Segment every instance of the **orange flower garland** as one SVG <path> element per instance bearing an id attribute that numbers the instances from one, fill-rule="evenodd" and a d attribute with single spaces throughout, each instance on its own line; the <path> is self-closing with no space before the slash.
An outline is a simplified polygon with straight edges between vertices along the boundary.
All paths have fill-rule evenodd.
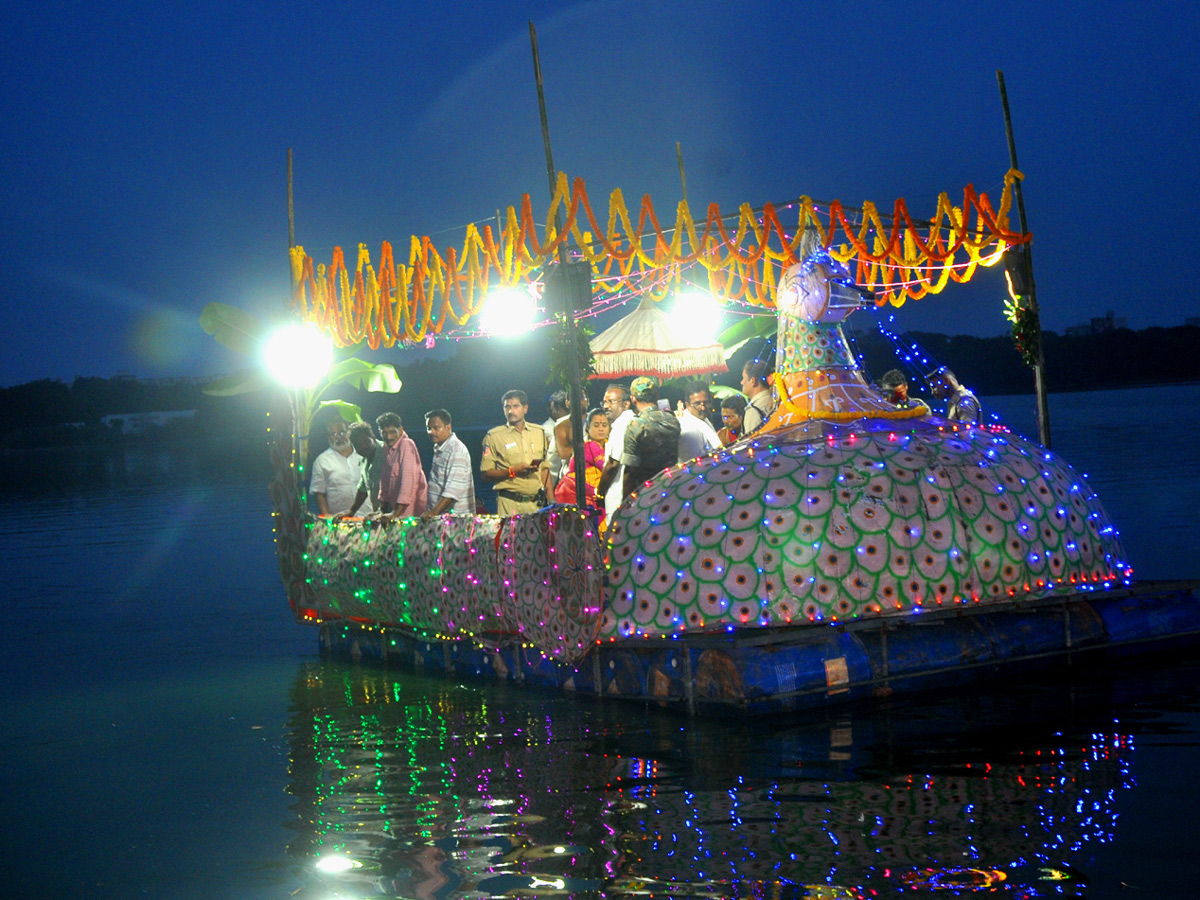
<path id="1" fill-rule="evenodd" d="M 796 227 L 789 234 L 771 203 L 757 212 L 747 203 L 740 207 L 736 228 L 729 228 L 716 203 L 708 206 L 701 232 L 685 200 L 677 205 L 673 230 L 664 232 L 648 195 L 642 198 L 635 227 L 620 189 L 611 192 L 606 227 L 601 229 L 581 178 L 569 188 L 566 174 L 560 173 L 545 221 L 553 223 L 561 207 L 565 224 L 560 234 L 552 223 L 538 234 L 528 193 L 520 199 L 520 212 L 509 206 L 498 242 L 490 226 L 468 225 L 460 252 L 450 246 L 441 254 L 428 236 L 411 238 L 407 265 L 396 265 L 390 243 L 382 243 L 377 276 L 365 245 L 359 244 L 353 280 L 346 266 L 341 248 L 335 248 L 329 265 L 315 264 L 300 246 L 292 249 L 293 309 L 344 347 L 365 341 L 372 349 L 402 341 L 419 341 L 452 325 L 463 326 L 484 308 L 488 287 L 518 285 L 545 262 L 570 235 L 607 290 L 639 288 L 646 273 L 666 272 L 649 290 L 658 298 L 680 284 L 684 268 L 699 265 L 706 270 L 710 290 L 718 297 L 771 308 L 780 272 L 795 261 L 801 235 L 807 227 L 816 228 L 835 259 L 855 266 L 856 281 L 878 293 L 877 303 L 898 305 L 971 279 L 977 265 L 994 265 L 1007 245 L 1026 243 L 1031 236 L 1011 231 L 1008 222 L 1013 183 L 1023 175 L 1012 169 L 1006 174 L 999 210 L 994 210 L 987 195 L 965 187 L 962 207 L 953 207 L 946 193 L 940 194 L 934 219 L 924 227 L 913 222 L 903 198 L 896 200 L 889 229 L 873 203 L 863 203 L 860 226 L 855 229 L 841 203 L 834 200 L 822 218 L 809 197 L 800 197 Z"/>

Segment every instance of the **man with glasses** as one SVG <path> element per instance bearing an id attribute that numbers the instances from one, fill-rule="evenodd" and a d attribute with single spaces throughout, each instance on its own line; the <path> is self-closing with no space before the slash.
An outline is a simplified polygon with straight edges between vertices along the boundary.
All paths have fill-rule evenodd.
<path id="1" fill-rule="evenodd" d="M 329 448 L 318 455 L 313 463 L 310 490 L 321 516 L 341 515 L 348 512 L 353 504 L 361 474 L 363 459 L 355 450 L 348 437 L 348 424 L 339 415 L 329 419 L 326 425 L 329 444 Z M 366 498 L 358 513 L 364 516 L 369 515 L 374 511 L 370 498 Z"/>
<path id="2" fill-rule="evenodd" d="M 703 382 L 696 382 L 687 386 L 683 411 L 679 416 L 680 434 L 678 445 L 678 460 L 684 461 L 712 453 L 722 445 L 715 429 L 708 418 L 712 405 L 712 398 L 708 386 Z"/>
<path id="3" fill-rule="evenodd" d="M 636 417 L 630 407 L 631 403 L 629 391 L 624 385 L 613 383 L 608 386 L 603 397 L 602 406 L 610 423 L 610 431 L 605 451 L 605 466 L 597 488 L 597 494 L 604 497 L 606 517 L 609 521 L 621 504 L 623 497 L 623 466 L 620 461 L 623 454 L 625 431 L 629 423 Z"/>

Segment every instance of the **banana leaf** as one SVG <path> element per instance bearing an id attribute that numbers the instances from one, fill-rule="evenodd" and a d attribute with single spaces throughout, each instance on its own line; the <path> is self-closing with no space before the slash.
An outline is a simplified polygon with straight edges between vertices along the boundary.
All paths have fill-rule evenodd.
<path id="1" fill-rule="evenodd" d="M 322 400 L 318 406 L 318 414 L 328 409 L 336 409 L 344 421 L 351 423 L 361 420 L 361 407 L 356 404 L 340 400 Z"/>
<path id="2" fill-rule="evenodd" d="M 770 314 L 749 316 L 719 334 L 716 339 L 724 348 L 724 355 L 727 360 L 747 343 L 756 339 L 764 339 L 775 335 L 778 327 L 776 315 Z"/>
<path id="3" fill-rule="evenodd" d="M 237 307 L 219 302 L 211 302 L 203 310 L 199 320 L 202 328 L 221 344 L 237 352 L 251 356 L 256 353 L 266 332 L 265 328 L 255 316 Z"/>
<path id="4" fill-rule="evenodd" d="M 374 392 L 396 393 L 401 389 L 402 383 L 398 376 L 394 367 L 390 364 L 372 364 L 356 358 L 350 358 L 337 363 L 332 367 L 325 380 L 327 385 L 346 384 L 356 388 Z"/>

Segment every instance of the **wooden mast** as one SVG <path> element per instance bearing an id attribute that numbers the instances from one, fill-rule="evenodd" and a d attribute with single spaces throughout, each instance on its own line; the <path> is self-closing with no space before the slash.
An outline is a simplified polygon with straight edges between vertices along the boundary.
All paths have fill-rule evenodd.
<path id="1" fill-rule="evenodd" d="M 576 507 L 586 507 L 586 492 L 583 420 L 583 394 L 580 382 L 580 370 L 577 349 L 574 294 L 566 277 L 568 260 L 565 239 L 558 245 L 558 261 L 563 277 L 560 282 L 567 295 L 562 298 L 564 312 L 561 340 L 566 343 L 569 369 L 570 422 L 573 440 L 574 477 L 576 493 Z M 543 140 L 545 152 L 550 198 L 554 196 L 556 188 L 556 174 L 552 155 L 536 31 L 531 19 L 529 29 Z M 563 219 L 561 203 L 556 211 L 556 235 L 563 237 Z"/>
<path id="2" fill-rule="evenodd" d="M 294 213 L 293 192 L 293 161 L 292 148 L 289 147 L 287 151 L 287 203 L 288 225 L 288 244 L 289 250 L 294 249 L 295 245 Z"/>
<path id="3" fill-rule="evenodd" d="M 677 140 L 676 147 L 677 159 L 681 183 L 682 198 L 685 204 L 687 203 L 686 180 L 684 166 L 681 151 L 681 144 Z"/>
<path id="4" fill-rule="evenodd" d="M 1045 366 L 1040 315 L 1033 270 L 1031 246 L 1027 243 L 1020 246 L 1018 258 L 1025 282 L 1036 342 L 1034 368 L 1039 442 L 1048 450 L 1051 446 L 1050 421 L 1045 380 Z M 996 71 L 1003 110 L 1011 168 L 1019 171 L 1017 156 L 1003 71 Z M 1015 179 L 1014 186 L 1022 234 L 1029 234 L 1020 179 Z"/>

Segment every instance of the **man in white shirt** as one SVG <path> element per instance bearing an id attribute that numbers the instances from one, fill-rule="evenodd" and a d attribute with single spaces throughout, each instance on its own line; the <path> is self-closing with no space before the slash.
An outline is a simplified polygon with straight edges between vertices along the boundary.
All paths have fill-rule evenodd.
<path id="1" fill-rule="evenodd" d="M 543 423 L 543 427 L 547 434 L 548 446 L 547 460 L 549 464 L 551 483 L 553 487 L 564 476 L 570 455 L 564 458 L 560 454 L 556 438 L 556 433 L 562 423 L 569 422 L 570 405 L 567 393 L 560 390 L 551 394 L 549 402 L 550 417 Z"/>
<path id="2" fill-rule="evenodd" d="M 709 454 L 722 446 L 716 431 L 708 419 L 708 415 L 712 405 L 712 398 L 708 386 L 703 382 L 695 382 L 686 387 L 684 411 L 678 416 L 681 429 L 678 447 L 678 458 L 681 462 Z"/>
<path id="3" fill-rule="evenodd" d="M 619 384 L 610 384 L 606 390 L 601 404 L 610 422 L 610 434 L 606 444 L 605 454 L 606 460 L 597 491 L 605 497 L 606 519 L 610 522 L 612 516 L 620 506 L 623 498 L 623 483 L 624 468 L 620 461 L 624 451 L 626 427 L 636 418 L 630 407 L 630 396 L 627 388 Z"/>
<path id="4" fill-rule="evenodd" d="M 360 478 L 363 459 L 354 449 L 349 439 L 347 423 L 338 416 L 329 420 L 327 424 L 329 448 L 320 454 L 313 463 L 310 485 L 310 493 L 316 502 L 320 515 L 324 516 L 344 514 L 349 511 L 355 499 L 356 491 Z M 359 513 L 364 516 L 374 511 L 369 497 L 360 508 Z"/>

